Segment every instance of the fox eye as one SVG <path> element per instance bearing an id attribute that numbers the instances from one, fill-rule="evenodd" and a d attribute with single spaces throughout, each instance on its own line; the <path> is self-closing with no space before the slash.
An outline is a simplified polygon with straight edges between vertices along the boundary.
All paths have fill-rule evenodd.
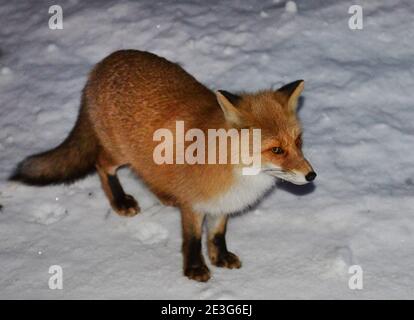
<path id="1" fill-rule="evenodd" d="M 282 148 L 278 147 L 274 147 L 270 150 L 275 154 L 279 154 L 279 155 L 284 153 L 284 150 Z"/>

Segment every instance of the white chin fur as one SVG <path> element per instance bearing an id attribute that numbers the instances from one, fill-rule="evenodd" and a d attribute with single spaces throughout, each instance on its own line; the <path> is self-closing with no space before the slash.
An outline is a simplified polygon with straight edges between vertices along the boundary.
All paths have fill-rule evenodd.
<path id="1" fill-rule="evenodd" d="M 287 178 L 282 178 L 282 179 L 292 183 L 296 185 L 304 185 L 308 183 L 309 183 L 309 182 L 305 180 L 304 176 L 302 177 L 298 177 L 295 176 Z"/>
<path id="2" fill-rule="evenodd" d="M 305 175 L 299 172 L 295 171 L 284 171 L 280 168 L 275 166 L 270 167 L 272 168 L 265 169 L 263 170 L 266 174 L 282 179 L 282 180 L 290 182 L 296 185 L 303 185 L 308 183 L 310 182 L 306 180 Z"/>
<path id="3" fill-rule="evenodd" d="M 235 170 L 235 182 L 230 189 L 214 198 L 194 204 L 193 208 L 198 212 L 206 213 L 212 215 L 224 215 L 242 211 L 260 200 L 266 192 L 274 186 L 275 182 L 275 178 L 261 172 L 256 175 L 242 175 L 241 170 Z"/>

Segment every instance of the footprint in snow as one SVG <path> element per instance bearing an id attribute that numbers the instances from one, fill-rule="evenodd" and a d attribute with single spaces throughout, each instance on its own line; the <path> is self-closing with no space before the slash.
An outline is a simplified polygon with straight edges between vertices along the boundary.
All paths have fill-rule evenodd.
<path id="1" fill-rule="evenodd" d="M 349 266 L 353 265 L 353 253 L 351 249 L 347 246 L 339 246 L 335 247 L 326 254 L 324 258 L 325 262 L 325 269 L 324 276 L 326 277 L 347 275 Z"/>
<path id="2" fill-rule="evenodd" d="M 168 230 L 159 224 L 152 222 L 136 221 L 133 223 L 129 223 L 127 227 L 131 232 L 133 237 L 137 239 L 144 244 L 150 245 L 160 243 L 166 241 L 168 237 Z"/>
<path id="3" fill-rule="evenodd" d="M 51 204 L 43 204 L 35 208 L 31 214 L 32 218 L 30 220 L 36 223 L 47 225 L 55 223 L 61 220 L 68 214 L 66 209 L 60 205 L 58 204 L 53 203 Z"/>

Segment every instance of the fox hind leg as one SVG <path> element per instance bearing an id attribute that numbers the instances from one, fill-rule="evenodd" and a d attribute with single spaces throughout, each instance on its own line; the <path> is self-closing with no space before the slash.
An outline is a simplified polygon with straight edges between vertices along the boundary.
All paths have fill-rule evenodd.
<path id="1" fill-rule="evenodd" d="M 139 206 L 136 200 L 132 196 L 125 193 L 123 189 L 117 176 L 116 172 L 120 165 L 116 165 L 107 153 L 101 150 L 96 165 L 97 170 L 101 181 L 102 187 L 114 211 L 118 213 L 121 216 L 131 217 L 134 216 L 140 212 Z"/>
<path id="2" fill-rule="evenodd" d="M 227 247 L 225 237 L 227 226 L 228 216 L 219 216 L 207 215 L 208 239 L 208 251 L 210 260 L 212 264 L 218 267 L 223 267 L 231 269 L 237 268 L 241 268 L 241 263 L 238 257 L 233 253 L 227 250 Z"/>

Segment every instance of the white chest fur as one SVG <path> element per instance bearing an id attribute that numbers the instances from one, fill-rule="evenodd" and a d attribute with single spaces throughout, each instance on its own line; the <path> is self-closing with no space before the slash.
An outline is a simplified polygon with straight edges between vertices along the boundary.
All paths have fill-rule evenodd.
<path id="1" fill-rule="evenodd" d="M 275 178 L 264 173 L 260 173 L 257 175 L 243 175 L 237 171 L 236 176 L 236 181 L 230 189 L 214 198 L 201 202 L 195 204 L 193 208 L 197 212 L 215 215 L 225 215 L 241 211 L 254 204 L 264 196 L 266 192 L 275 184 Z"/>

